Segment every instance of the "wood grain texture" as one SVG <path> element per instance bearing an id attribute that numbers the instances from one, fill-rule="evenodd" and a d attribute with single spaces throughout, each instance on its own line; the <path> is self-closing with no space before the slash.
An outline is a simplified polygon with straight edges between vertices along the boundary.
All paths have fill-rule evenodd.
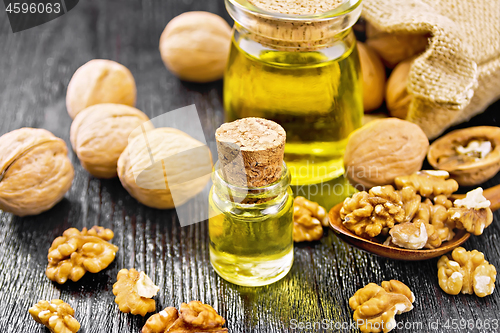
<path id="1" fill-rule="evenodd" d="M 422 262 L 398 262 L 376 257 L 345 245 L 330 230 L 320 242 L 296 245 L 294 266 L 288 276 L 274 285 L 258 288 L 242 288 L 226 282 L 216 275 L 208 261 L 207 222 L 181 228 L 174 210 L 159 211 L 138 204 L 122 187 L 118 180 L 99 180 L 92 177 L 82 168 L 74 153 L 69 153 L 76 170 L 74 184 L 64 200 L 53 209 L 39 216 L 20 218 L 0 211 L 0 332 L 45 333 L 49 331 L 29 318 L 28 308 L 42 299 L 60 298 L 73 306 L 84 333 L 139 333 L 146 318 L 122 314 L 114 302 L 112 287 L 119 269 L 132 267 L 146 271 L 161 288 L 157 301 L 157 310 L 194 300 L 200 300 L 212 305 L 226 320 L 230 332 L 247 333 L 303 332 L 340 331 L 328 329 L 294 329 L 290 321 L 351 323 L 352 314 L 348 306 L 348 299 L 358 289 L 370 282 L 397 279 L 407 284 L 417 296 L 414 310 L 396 318 L 403 323 L 423 323 L 424 329 L 395 330 L 417 332 L 492 332 L 492 329 L 456 329 L 444 327 L 446 320 L 500 321 L 500 291 L 483 299 L 472 296 L 448 296 L 438 287 L 436 260 Z M 171 0 L 167 1 L 85 0 L 65 16 L 36 28 L 15 34 L 11 32 L 5 13 L 0 10 L 0 134 L 25 126 L 46 128 L 69 143 L 70 118 L 65 111 L 65 90 L 73 72 L 86 61 L 95 58 L 108 58 L 123 63 L 133 72 L 138 86 L 138 107 L 151 117 L 192 104 L 197 106 L 205 131 L 212 134 L 223 121 L 221 81 L 203 86 L 179 81 L 164 68 L 158 49 L 159 36 L 169 20 L 180 13 L 190 10 L 206 10 L 220 14 L 229 20 L 222 0 Z M 47 252 L 53 239 L 70 227 L 82 228 L 101 225 L 115 230 L 114 243 L 120 248 L 115 261 L 109 268 L 98 274 L 87 274 L 81 281 L 60 286 L 49 281 L 44 274 Z M 482 251 L 493 265 L 500 268 L 500 215 L 496 213 L 494 222 L 481 237 L 471 237 L 464 247 Z M 484 114 L 473 119 L 468 125 L 500 125 L 500 104 L 496 103 Z M 500 184 L 499 174 L 484 187 Z M 429 329 L 427 325 L 437 321 L 441 324 L 437 330 Z M 342 332 L 358 331 L 347 326 Z"/>

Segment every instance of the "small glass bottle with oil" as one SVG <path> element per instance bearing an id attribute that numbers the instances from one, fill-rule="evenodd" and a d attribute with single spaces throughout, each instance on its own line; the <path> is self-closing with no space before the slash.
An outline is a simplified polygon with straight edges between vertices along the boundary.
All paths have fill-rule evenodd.
<path id="1" fill-rule="evenodd" d="M 301 15 L 267 11 L 253 4 L 263 0 L 226 0 L 226 6 L 235 23 L 229 61 L 224 80 L 224 104 L 227 121 L 248 117 L 260 117 L 272 120 L 283 126 L 287 135 L 287 144 L 285 150 L 285 160 L 292 175 L 292 185 L 305 185 L 316 184 L 337 178 L 344 173 L 343 157 L 348 135 L 362 124 L 363 111 L 359 61 L 355 37 L 351 28 L 359 17 L 361 10 L 361 0 L 338 0 L 338 6 L 328 12 Z M 311 1 L 307 1 L 307 6 L 312 6 Z"/>
<path id="2" fill-rule="evenodd" d="M 293 194 L 290 188 L 290 173 L 285 166 L 281 179 L 268 186 L 257 188 L 248 188 L 235 186 L 226 182 L 220 170 L 215 171 L 212 176 L 214 184 L 209 195 L 209 223 L 210 257 L 211 263 L 216 272 L 224 279 L 235 284 L 245 286 L 261 286 L 273 283 L 286 276 L 293 264 Z"/>
<path id="3" fill-rule="evenodd" d="M 227 281 L 244 286 L 261 286 L 273 283 L 287 275 L 293 263 L 293 194 L 290 187 L 290 172 L 283 161 L 286 138 L 286 132 L 282 127 L 274 122 L 260 118 L 245 118 L 220 126 L 215 133 L 219 160 L 212 175 L 213 184 L 209 197 L 209 231 L 211 264 L 218 274 Z"/>

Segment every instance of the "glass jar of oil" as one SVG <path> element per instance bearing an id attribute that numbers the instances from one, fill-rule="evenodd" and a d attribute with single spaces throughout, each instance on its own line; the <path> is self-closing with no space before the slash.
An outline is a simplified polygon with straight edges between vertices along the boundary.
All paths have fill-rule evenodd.
<path id="1" fill-rule="evenodd" d="M 235 23 L 230 56 L 224 80 L 224 104 L 227 121 L 251 116 L 265 118 L 277 122 L 286 130 L 287 140 L 285 151 L 285 160 L 292 175 L 292 185 L 306 185 L 322 183 L 337 178 L 344 173 L 343 157 L 348 135 L 361 126 L 363 113 L 359 58 L 354 35 L 351 28 L 359 17 L 361 10 L 361 0 L 345 0 L 333 10 L 324 13 L 307 15 L 292 15 L 265 11 L 246 0 L 226 0 L 226 6 Z"/>
<path id="2" fill-rule="evenodd" d="M 252 188 L 236 186 L 225 181 L 222 170 L 216 168 L 212 175 L 213 184 L 209 197 L 209 224 L 210 258 L 211 263 L 216 272 L 224 279 L 235 284 L 245 286 L 261 286 L 273 283 L 286 276 L 293 264 L 293 194 L 290 188 L 290 174 L 285 165 L 280 179 L 270 185 Z"/>

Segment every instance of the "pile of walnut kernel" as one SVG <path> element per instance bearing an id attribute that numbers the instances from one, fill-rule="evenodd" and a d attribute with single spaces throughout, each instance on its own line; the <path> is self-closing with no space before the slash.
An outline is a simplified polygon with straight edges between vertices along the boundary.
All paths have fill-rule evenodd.
<path id="1" fill-rule="evenodd" d="M 493 219 L 489 201 L 485 199 L 480 188 L 468 193 L 466 198 L 452 202 L 449 197 L 458 190 L 459 184 L 454 180 L 449 178 L 448 171 L 420 171 L 409 176 L 402 176 L 395 179 L 396 190 L 392 185 L 374 187 L 370 190 L 357 193 L 351 198 L 346 199 L 340 212 L 343 224 L 346 228 L 357 235 L 365 238 L 382 240 L 385 245 L 415 250 L 420 249 L 434 249 L 440 247 L 443 242 L 450 241 L 455 235 L 454 229 L 463 229 L 475 235 L 481 235 L 486 227 L 490 225 Z"/>
<path id="2" fill-rule="evenodd" d="M 80 280 L 86 272 L 97 273 L 105 269 L 114 261 L 118 247 L 108 242 L 114 237 L 113 231 L 99 226 L 95 226 L 90 229 L 84 228 L 80 231 L 75 228 L 70 228 L 54 240 L 48 252 L 48 265 L 45 273 L 49 279 L 63 285 L 69 280 L 76 282 Z M 142 333 L 200 333 L 204 332 L 221 333 L 227 332 L 227 328 L 222 328 L 226 321 L 211 306 L 198 301 L 193 301 L 188 304 L 183 303 L 179 312 L 174 308 L 167 308 L 159 313 L 150 317 L 143 329 Z M 153 298 L 160 289 L 145 273 L 132 269 L 121 269 L 117 276 L 117 281 L 113 286 L 113 294 L 121 312 L 144 316 L 148 313 L 156 311 L 156 302 Z M 74 316 L 75 312 L 70 305 L 59 299 L 50 301 L 42 300 L 29 309 L 29 313 L 35 321 L 46 326 L 53 333 L 77 333 L 80 329 L 80 324 Z"/>

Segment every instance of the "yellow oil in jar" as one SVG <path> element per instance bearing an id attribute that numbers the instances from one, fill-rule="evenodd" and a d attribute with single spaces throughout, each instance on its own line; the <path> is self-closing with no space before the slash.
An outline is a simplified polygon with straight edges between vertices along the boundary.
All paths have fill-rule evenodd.
<path id="1" fill-rule="evenodd" d="M 210 258 L 212 266 L 221 277 L 230 282 L 244 286 L 261 286 L 270 284 L 283 278 L 289 271 L 293 263 L 293 192 L 288 188 L 285 201 L 277 205 L 271 202 L 255 205 L 240 205 L 236 207 L 230 204 L 217 204 L 214 199 L 213 188 L 209 202 L 210 215 L 209 222 Z"/>
<path id="2" fill-rule="evenodd" d="M 275 121 L 284 127 L 288 136 L 285 150 L 285 160 L 292 175 L 292 185 L 302 185 L 315 184 L 337 178 L 344 173 L 343 158 L 348 135 L 354 130 L 361 126 L 363 113 L 359 60 L 355 42 L 347 46 L 315 51 L 299 52 L 290 52 L 268 49 L 251 52 L 252 47 L 242 49 L 242 45 L 251 45 L 252 41 L 244 38 L 233 38 L 231 52 L 224 83 L 224 103 L 227 121 L 231 121 L 245 117 L 260 117 Z"/>

